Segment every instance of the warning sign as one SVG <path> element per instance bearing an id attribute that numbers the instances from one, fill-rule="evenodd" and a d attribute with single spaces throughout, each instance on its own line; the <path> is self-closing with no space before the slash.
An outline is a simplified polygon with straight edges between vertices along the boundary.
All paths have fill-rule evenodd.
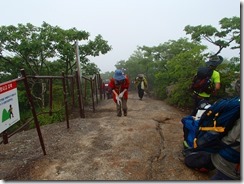
<path id="1" fill-rule="evenodd" d="M 16 81 L 12 82 L 6 83 L 0 85 L 0 114 L 0 133 L 7 129 L 14 124 L 20 120 L 19 109 L 18 97 L 17 92 L 17 85 Z"/>

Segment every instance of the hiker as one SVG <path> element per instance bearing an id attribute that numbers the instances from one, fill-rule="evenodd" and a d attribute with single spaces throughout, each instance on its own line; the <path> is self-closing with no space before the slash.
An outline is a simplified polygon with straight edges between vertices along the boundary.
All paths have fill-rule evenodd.
<path id="1" fill-rule="evenodd" d="M 148 84 L 146 79 L 144 75 L 142 74 L 138 74 L 138 75 L 135 80 L 135 86 L 137 89 L 139 98 L 141 101 L 144 95 L 145 89 L 147 88 Z"/>
<path id="2" fill-rule="evenodd" d="M 109 99 L 113 98 L 112 97 L 112 93 L 110 89 L 109 91 L 109 85 L 108 87 L 109 81 L 110 80 L 106 80 L 104 83 L 104 90 L 105 92 L 104 93 L 106 94 L 106 98 Z"/>
<path id="3" fill-rule="evenodd" d="M 113 96 L 113 99 L 116 104 L 117 116 L 121 117 L 122 115 L 122 111 L 123 110 L 124 117 L 125 116 L 127 116 L 127 106 L 128 94 L 128 90 L 130 83 L 130 82 L 127 76 L 125 76 L 121 70 L 117 69 L 116 68 L 113 78 L 111 78 L 109 83 L 109 87 L 112 92 Z M 122 109 L 121 111 L 121 107 Z"/>
<path id="4" fill-rule="evenodd" d="M 220 82 L 220 75 L 218 71 L 216 71 L 217 66 L 221 64 L 223 61 L 223 57 L 219 55 L 214 55 L 209 58 L 209 61 L 206 62 L 206 66 L 212 70 L 213 71 L 211 77 L 211 84 L 209 85 L 213 85 L 213 89 L 212 93 L 208 93 L 204 92 L 199 93 L 195 91 L 193 91 L 193 95 L 194 101 L 195 101 L 193 110 L 191 114 L 193 116 L 195 116 L 197 112 L 197 108 L 201 103 L 202 102 L 206 103 L 207 102 L 208 102 L 211 96 L 212 95 L 216 96 L 217 94 L 217 92 L 220 88 L 221 87 Z"/>
<path id="5" fill-rule="evenodd" d="M 228 161 L 222 156 L 220 156 L 224 153 L 213 153 L 212 152 L 211 157 L 212 162 L 216 169 L 217 170 L 214 176 L 211 177 L 211 180 L 240 180 L 240 160 L 239 163 L 234 163 L 230 161 Z M 230 130 L 226 136 L 222 138 L 222 141 L 227 144 L 229 145 L 231 144 L 235 144 L 235 145 L 231 147 L 233 149 L 239 153 L 240 155 L 240 142 L 241 136 L 240 138 L 241 128 L 241 119 L 239 118 L 235 123 L 235 124 L 231 130 Z M 235 87 L 236 92 L 240 94 L 240 80 L 237 80 Z"/>

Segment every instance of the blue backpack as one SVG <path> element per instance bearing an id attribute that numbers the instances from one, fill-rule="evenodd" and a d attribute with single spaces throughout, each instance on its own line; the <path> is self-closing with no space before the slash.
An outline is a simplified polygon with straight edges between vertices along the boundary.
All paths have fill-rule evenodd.
<path id="1" fill-rule="evenodd" d="M 221 140 L 235 124 L 236 120 L 240 118 L 240 97 L 221 99 L 217 101 L 209 108 L 204 112 L 199 121 L 194 121 L 194 125 L 195 129 L 188 132 L 194 132 L 195 136 L 194 140 L 187 140 L 192 142 L 191 147 L 191 151 L 204 151 L 212 153 L 217 153 L 217 152 L 227 160 L 236 163 L 240 162 L 240 153 L 231 148 L 232 146 L 240 144 L 238 141 L 230 145 L 225 144 Z M 188 153 L 190 152 L 188 149 Z"/>
<path id="2" fill-rule="evenodd" d="M 205 111 L 199 121 L 199 127 L 198 131 L 194 140 L 194 147 L 211 147 L 211 152 L 217 152 L 213 150 L 216 146 L 217 151 L 219 150 L 217 145 L 215 145 L 214 141 L 219 141 L 227 134 L 229 130 L 233 127 L 236 120 L 240 118 L 240 97 L 233 97 L 235 98 L 225 99 L 221 99 L 213 104 L 212 106 Z"/>

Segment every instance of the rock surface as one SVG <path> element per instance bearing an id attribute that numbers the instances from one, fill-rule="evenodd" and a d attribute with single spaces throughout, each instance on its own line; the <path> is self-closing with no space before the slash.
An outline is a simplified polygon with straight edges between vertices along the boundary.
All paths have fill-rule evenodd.
<path id="1" fill-rule="evenodd" d="M 212 173 L 200 173 L 190 169 L 185 166 L 181 159 L 182 140 L 183 136 L 182 125 L 180 121 L 186 114 L 173 107 L 166 104 L 165 102 L 153 99 L 146 96 L 140 101 L 135 92 L 130 92 L 128 102 L 128 116 L 116 117 L 116 108 L 114 102 L 110 99 L 99 102 L 95 113 L 89 113 L 85 119 L 79 118 L 70 120 L 70 126 L 68 130 L 65 122 L 57 123 L 40 127 L 41 128 L 47 155 L 43 154 L 37 133 L 35 129 L 21 132 L 11 137 L 7 145 L 0 144 L 0 178 L 3 180 L 19 181 L 50 180 L 84 180 L 88 181 L 93 180 L 97 181 L 108 180 L 113 181 L 117 180 L 124 181 L 172 181 L 201 180 L 208 180 Z"/>

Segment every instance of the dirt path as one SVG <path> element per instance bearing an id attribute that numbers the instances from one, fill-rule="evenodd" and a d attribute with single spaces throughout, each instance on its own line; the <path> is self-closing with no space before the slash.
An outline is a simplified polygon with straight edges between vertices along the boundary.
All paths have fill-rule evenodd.
<path id="1" fill-rule="evenodd" d="M 13 136 L 9 140 L 9 144 L 4 145 L 0 145 L 0 178 L 6 180 L 100 180 L 127 180 L 134 181 L 147 180 L 151 181 L 166 180 L 208 180 L 210 174 L 204 174 L 187 168 L 179 159 L 183 136 L 181 119 L 185 114 L 161 101 L 155 100 L 146 96 L 142 101 L 138 99 L 137 94 L 132 92 L 129 94 L 128 107 L 128 116 L 116 117 L 115 105 L 111 99 L 102 101 L 96 108 L 96 112 L 91 114 L 85 119 L 80 118 L 71 120 L 69 129 L 66 128 L 66 122 L 51 124 L 41 128 L 46 149 L 47 155 L 43 155 L 36 130 L 31 130 L 19 133 Z"/>

